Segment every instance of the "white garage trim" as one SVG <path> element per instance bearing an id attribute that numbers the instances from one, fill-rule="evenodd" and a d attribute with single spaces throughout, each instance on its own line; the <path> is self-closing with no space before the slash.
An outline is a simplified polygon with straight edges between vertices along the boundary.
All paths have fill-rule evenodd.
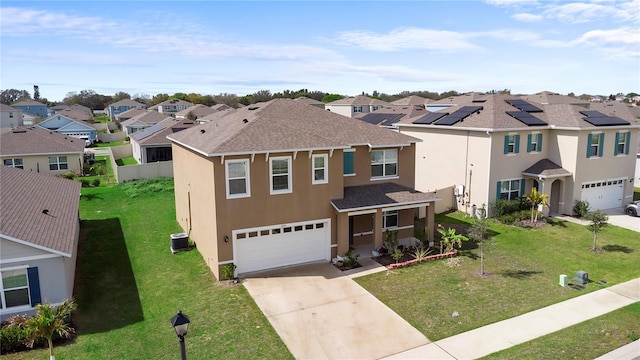
<path id="1" fill-rule="evenodd" d="M 237 267 L 236 274 L 245 273 L 298 264 L 316 261 L 330 260 L 331 252 L 331 220 L 327 218 L 309 221 L 274 225 L 270 226 L 232 230 L 234 259 Z"/>
<path id="2" fill-rule="evenodd" d="M 624 188 L 627 178 L 621 178 L 619 179 L 611 179 L 588 182 L 582 183 L 581 200 L 589 202 L 590 209 L 594 210 L 599 209 L 607 209 L 621 207 L 623 206 Z"/>

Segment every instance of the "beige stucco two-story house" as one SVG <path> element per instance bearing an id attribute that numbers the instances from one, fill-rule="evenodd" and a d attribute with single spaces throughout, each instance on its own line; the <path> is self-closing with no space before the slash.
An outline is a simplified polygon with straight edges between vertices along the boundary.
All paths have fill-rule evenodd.
<path id="1" fill-rule="evenodd" d="M 488 207 L 499 199 L 512 199 L 530 193 L 532 188 L 549 195 L 549 204 L 544 213 L 571 214 L 573 206 L 578 200 L 587 200 L 593 209 L 606 209 L 620 207 L 632 200 L 635 157 L 632 149 L 637 149 L 639 122 L 624 104 L 612 103 L 571 104 L 567 102 L 551 104 L 544 104 L 509 95 L 495 95 L 460 97 L 446 107 L 420 117 L 402 120 L 396 125 L 400 132 L 424 140 L 416 147 L 416 188 L 422 191 L 435 191 L 442 198 L 437 211 L 454 208 L 469 212 L 483 204 Z"/>
<path id="2" fill-rule="evenodd" d="M 433 230 L 433 203 L 438 199 L 431 193 L 422 193 L 414 190 L 415 138 L 329 112 L 289 99 L 278 99 L 249 106 L 212 121 L 168 136 L 172 142 L 177 221 L 195 243 L 214 275 L 219 279 L 222 266 L 233 263 L 237 266 L 237 274 L 314 261 L 328 261 L 333 257 L 344 254 L 352 247 L 363 246 L 370 250 L 383 245 L 384 230 L 397 230 L 399 238 L 413 236 L 414 217 L 420 209 L 426 214 L 427 226 Z"/>
<path id="3" fill-rule="evenodd" d="M 325 104 L 325 110 L 326 110 L 349 117 L 353 117 L 358 114 L 372 112 L 390 104 L 379 99 L 375 99 L 362 95 L 352 97 L 348 97 Z"/>

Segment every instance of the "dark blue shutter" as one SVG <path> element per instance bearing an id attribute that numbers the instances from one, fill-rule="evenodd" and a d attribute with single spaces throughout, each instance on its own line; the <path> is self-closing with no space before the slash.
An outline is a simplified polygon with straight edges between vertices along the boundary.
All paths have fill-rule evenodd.
<path id="1" fill-rule="evenodd" d="M 38 267 L 27 268 L 27 274 L 29 285 L 30 301 L 32 308 L 36 305 L 41 303 L 41 295 L 39 282 Z"/>
<path id="2" fill-rule="evenodd" d="M 588 134 L 587 148 L 586 153 L 587 158 L 590 158 L 591 156 L 591 146 L 593 134 L 589 133 L 591 134 Z"/>
<path id="3" fill-rule="evenodd" d="M 542 133 L 538 133 L 540 134 L 537 134 L 538 138 L 538 151 L 540 151 L 541 152 L 543 148 L 542 147 L 542 140 L 543 136 Z"/>
<path id="4" fill-rule="evenodd" d="M 601 157 L 603 156 L 604 140 L 604 133 L 600 133 L 602 134 L 599 134 L 599 151 L 598 156 Z"/>
<path id="5" fill-rule="evenodd" d="M 521 198 L 524 194 L 525 185 L 526 181 L 525 179 L 521 179 L 520 184 L 519 198 L 520 196 Z"/>
<path id="6" fill-rule="evenodd" d="M 516 154 L 519 153 L 520 136 L 521 135 L 516 135 L 514 136 L 515 146 L 515 152 Z"/>
<path id="7" fill-rule="evenodd" d="M 619 154 L 618 147 L 619 142 L 620 138 L 620 133 L 618 132 L 616 132 L 614 146 L 614 156 Z"/>
<path id="8" fill-rule="evenodd" d="M 496 200 L 500 200 L 501 198 L 501 181 L 498 181 L 497 184 L 497 189 Z"/>
<path id="9" fill-rule="evenodd" d="M 504 138 L 504 154 L 508 154 L 509 144 L 509 137 L 507 134 Z"/>
<path id="10" fill-rule="evenodd" d="M 343 173 L 344 175 L 349 174 L 353 174 L 354 172 L 354 152 L 344 152 L 343 155 Z"/>
<path id="11" fill-rule="evenodd" d="M 624 151 L 627 156 L 629 153 L 630 144 L 631 140 L 631 133 L 632 132 L 628 131 L 626 136 L 625 149 Z"/>
<path id="12" fill-rule="evenodd" d="M 533 134 L 528 134 L 527 139 L 527 152 L 531 152 L 533 151 L 533 147 L 532 140 Z"/>

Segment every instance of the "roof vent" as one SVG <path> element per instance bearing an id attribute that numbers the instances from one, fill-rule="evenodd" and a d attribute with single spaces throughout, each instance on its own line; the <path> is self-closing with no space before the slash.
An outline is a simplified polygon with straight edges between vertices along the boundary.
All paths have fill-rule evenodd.
<path id="1" fill-rule="evenodd" d="M 244 124 L 248 123 L 248 118 L 247 120 L 246 118 L 242 120 L 244 122 L 242 123 L 246 123 Z"/>
<path id="2" fill-rule="evenodd" d="M 205 129 L 201 129 L 200 131 L 203 135 L 205 133 Z"/>
<path id="3" fill-rule="evenodd" d="M 48 215 L 49 214 L 49 210 L 47 209 L 43 209 L 42 212 L 43 214 Z"/>
<path id="4" fill-rule="evenodd" d="M 251 106 L 253 107 L 248 107 L 248 110 L 255 110 L 259 108 L 258 106 Z"/>

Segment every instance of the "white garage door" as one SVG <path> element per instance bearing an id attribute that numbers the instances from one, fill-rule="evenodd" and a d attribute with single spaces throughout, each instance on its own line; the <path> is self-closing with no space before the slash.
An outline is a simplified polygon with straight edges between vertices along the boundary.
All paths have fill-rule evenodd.
<path id="1" fill-rule="evenodd" d="M 304 222 L 233 231 L 234 249 L 234 258 L 238 274 L 303 263 L 321 260 L 330 260 L 331 232 L 329 219 Z"/>
<path id="2" fill-rule="evenodd" d="M 589 202 L 590 208 L 591 210 L 616 208 L 621 207 L 623 203 L 624 185 L 625 180 L 621 179 L 616 180 L 604 180 L 595 182 L 583 183 L 582 188 L 581 199 Z"/>

